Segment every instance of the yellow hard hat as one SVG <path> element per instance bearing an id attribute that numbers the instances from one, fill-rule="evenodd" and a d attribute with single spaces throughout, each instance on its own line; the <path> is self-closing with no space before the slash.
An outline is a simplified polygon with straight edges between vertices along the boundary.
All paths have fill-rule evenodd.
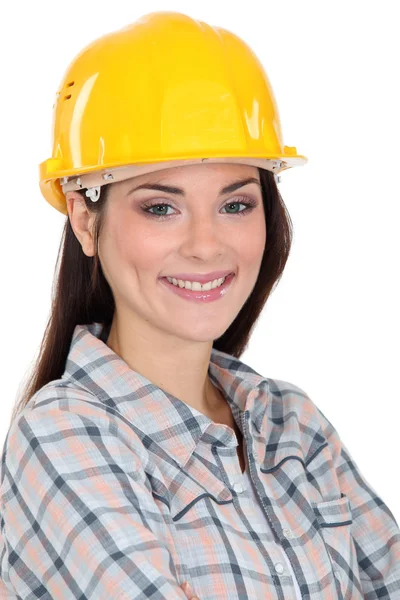
<path id="1" fill-rule="evenodd" d="M 223 28 L 214 27 L 179 12 L 157 11 L 143 16 L 128 26 L 99 38 L 83 49 L 69 66 L 61 82 L 53 109 L 53 155 L 39 165 L 41 192 L 49 204 L 67 216 L 65 191 L 86 187 L 96 201 L 94 191 L 104 184 L 171 166 L 208 162 L 232 162 L 265 168 L 276 173 L 307 162 L 307 158 L 298 154 L 295 147 L 284 146 L 276 101 L 268 77 L 256 55 L 242 39 Z"/>

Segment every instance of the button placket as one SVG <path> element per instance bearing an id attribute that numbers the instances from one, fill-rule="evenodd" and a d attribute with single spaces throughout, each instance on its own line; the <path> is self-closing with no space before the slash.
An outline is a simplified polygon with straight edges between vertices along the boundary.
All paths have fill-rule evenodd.
<path id="1" fill-rule="evenodd" d="M 212 451 L 216 458 L 218 465 L 223 472 L 222 477 L 230 491 L 239 494 L 244 492 L 248 487 L 243 482 L 243 474 L 241 471 L 237 454 L 237 439 L 234 432 L 231 427 L 223 424 L 217 424 L 213 423 L 209 427 L 216 427 L 220 430 L 222 427 L 225 431 L 229 430 L 230 441 L 227 437 L 226 433 L 222 436 L 220 433 L 217 438 L 224 441 L 224 445 L 220 445 L 219 447 L 213 446 Z"/>

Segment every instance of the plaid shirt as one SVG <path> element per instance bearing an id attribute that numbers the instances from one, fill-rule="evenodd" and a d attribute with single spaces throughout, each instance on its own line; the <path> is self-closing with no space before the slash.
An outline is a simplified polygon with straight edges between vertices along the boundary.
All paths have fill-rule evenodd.
<path id="1" fill-rule="evenodd" d="M 10 427 L 4 445 L 1 464 L 0 597 L 24 599 L 186 600 L 180 584 L 187 579 L 200 600 L 260 598 L 294 600 L 295 586 L 282 554 L 286 553 L 304 600 L 400 600 L 400 531 L 392 513 L 363 476 L 332 425 L 302 389 L 288 382 L 263 377 L 234 356 L 213 349 L 208 375 L 225 396 L 244 438 L 250 475 L 267 527 L 252 527 L 254 511 L 238 459 L 236 434 L 230 427 L 216 423 L 134 371 L 100 339 L 102 325 L 95 323 L 75 327 L 63 377 L 40 388 Z"/>

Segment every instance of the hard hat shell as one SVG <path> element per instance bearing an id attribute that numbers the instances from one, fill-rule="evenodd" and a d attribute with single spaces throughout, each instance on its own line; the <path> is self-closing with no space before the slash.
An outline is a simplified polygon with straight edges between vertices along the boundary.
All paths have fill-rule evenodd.
<path id="1" fill-rule="evenodd" d="M 152 165 L 202 161 L 206 158 L 216 162 L 218 158 L 262 166 L 271 170 L 271 159 L 280 159 L 274 168 L 276 172 L 306 163 L 308 158 L 297 154 L 296 148 L 284 145 L 276 101 L 267 75 L 258 58 L 247 44 L 235 34 L 220 27 L 214 27 L 179 12 L 159 11 L 145 15 L 126 27 L 98 38 L 82 50 L 69 66 L 61 82 L 53 109 L 52 139 L 53 143 L 52 156 L 40 164 L 40 189 L 45 199 L 55 208 L 64 214 L 68 214 L 65 195 L 61 183 L 84 174 L 91 174 L 129 165 L 137 165 L 142 169 Z"/>

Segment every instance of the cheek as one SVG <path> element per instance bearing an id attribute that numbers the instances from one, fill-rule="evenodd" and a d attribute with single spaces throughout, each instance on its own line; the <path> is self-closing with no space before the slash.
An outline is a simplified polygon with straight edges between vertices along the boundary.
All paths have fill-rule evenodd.
<path id="1" fill-rule="evenodd" d="M 155 268 L 159 263 L 159 259 L 163 253 L 163 246 L 161 237 L 154 231 L 141 222 L 140 226 L 132 219 L 126 218 L 124 222 L 119 222 L 117 227 L 113 228 L 112 241 L 115 255 L 119 261 L 122 268 L 125 266 L 149 270 Z"/>
<path id="2" fill-rule="evenodd" d="M 250 223 L 248 228 L 238 228 L 233 237 L 237 253 L 240 260 L 252 265 L 256 268 L 260 265 L 266 243 L 266 229 L 264 217 L 258 218 Z"/>

